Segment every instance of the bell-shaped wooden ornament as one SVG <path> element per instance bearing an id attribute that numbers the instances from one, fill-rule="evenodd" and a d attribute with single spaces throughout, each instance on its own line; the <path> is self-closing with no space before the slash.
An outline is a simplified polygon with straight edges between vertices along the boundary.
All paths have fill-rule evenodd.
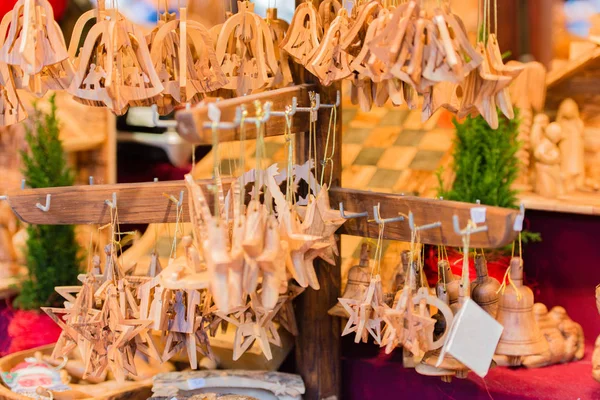
<path id="1" fill-rule="evenodd" d="M 351 267 L 348 273 L 348 277 L 346 287 L 344 292 L 341 298 L 352 299 L 359 301 L 364 299 L 370 283 L 369 256 L 369 249 L 368 244 L 363 243 L 361 249 L 360 264 Z M 328 310 L 328 315 L 337 316 L 344 318 L 348 318 L 348 314 L 342 305 L 338 302 L 335 306 Z"/>
<path id="2" fill-rule="evenodd" d="M 40 73 L 44 67 L 54 65 L 68 59 L 68 54 L 60 26 L 55 22 L 52 7 L 47 0 L 18 0 L 11 13 L 11 20 L 8 35 L 0 51 L 0 61 L 21 68 L 25 74 L 32 75 Z"/>
<path id="3" fill-rule="evenodd" d="M 293 79 L 289 63 L 289 57 L 287 53 L 280 48 L 280 43 L 284 40 L 285 34 L 289 26 L 284 20 L 278 19 L 277 12 L 277 8 L 268 8 L 266 12 L 267 17 L 266 18 L 271 34 L 273 41 L 274 54 L 278 64 L 278 69 L 274 73 L 273 81 L 270 88 L 281 88 L 293 84 Z"/>
<path id="4" fill-rule="evenodd" d="M 42 97 L 49 90 L 62 90 L 67 89 L 74 75 L 73 67 L 66 48 L 64 37 L 60 28 L 54 19 L 51 6 L 44 0 L 21 0 L 16 3 L 12 11 L 6 14 L 0 24 L 0 61 L 4 61 L 11 66 L 12 75 L 16 89 L 25 89 L 37 97 Z"/>
<path id="5" fill-rule="evenodd" d="M 496 319 L 504 328 L 495 353 L 500 355 L 515 356 L 524 356 L 538 354 L 548 350 L 548 344 L 541 333 L 533 313 L 534 298 L 532 290 L 523 284 L 523 265 L 521 257 L 512 257 L 509 272 L 510 282 L 503 290 L 500 297 Z"/>
<path id="6" fill-rule="evenodd" d="M 143 31 L 115 10 L 104 11 L 103 1 L 99 1 L 97 13 L 86 13 L 81 16 L 76 25 L 68 53 L 75 58 L 83 27 L 87 22 L 96 17 L 96 23 L 90 30 L 75 61 L 76 73 L 68 91 L 78 101 L 89 106 L 105 106 L 118 115 L 124 114 L 130 106 L 141 106 L 153 101 L 163 91 L 163 87 L 153 65 Z"/>
<path id="7" fill-rule="evenodd" d="M 203 25 L 196 21 L 187 19 L 187 8 L 180 8 L 180 19 L 169 20 L 167 15 L 152 36 L 150 54 L 153 65 L 164 87 L 162 95 L 156 102 L 159 114 L 164 115 L 170 113 L 177 104 L 184 103 L 194 104 L 200 101 L 204 93 L 218 90 L 226 84 L 227 80 L 217 61 L 214 45 L 209 32 Z"/>
<path id="8" fill-rule="evenodd" d="M 8 126 L 19 122 L 27 118 L 27 114 L 23 105 L 18 95 L 15 85 L 11 69 L 7 64 L 0 63 L 0 126 Z"/>
<path id="9" fill-rule="evenodd" d="M 318 47 L 323 31 L 322 25 L 318 16 L 318 12 L 311 0 L 307 0 L 296 8 L 293 18 L 284 39 L 280 44 L 280 48 L 286 52 L 298 63 L 307 67 L 311 55 L 314 49 Z"/>
<path id="10" fill-rule="evenodd" d="M 439 298 L 447 298 L 450 307 L 453 313 L 457 312 L 459 308 L 458 301 L 459 295 L 460 277 L 454 275 L 451 269 L 449 262 L 442 259 L 438 261 L 438 282 L 436 288 L 436 293 Z"/>
<path id="11" fill-rule="evenodd" d="M 273 73 L 279 68 L 275 56 L 271 32 L 266 22 L 254 12 L 254 4 L 247 1 L 238 1 L 238 12 L 227 19 L 220 30 L 216 44 L 216 51 L 217 61 L 229 82 L 223 88 L 235 90 L 238 96 L 246 95 L 256 91 L 263 90 L 271 85 L 274 77 Z"/>
<path id="12" fill-rule="evenodd" d="M 475 267 L 477 275 L 477 278 L 471 282 L 471 298 L 489 314 L 495 318 L 497 313 L 499 297 L 498 291 L 500 287 L 500 284 L 497 279 L 488 276 L 487 262 L 484 255 L 478 253 L 475 257 Z"/>

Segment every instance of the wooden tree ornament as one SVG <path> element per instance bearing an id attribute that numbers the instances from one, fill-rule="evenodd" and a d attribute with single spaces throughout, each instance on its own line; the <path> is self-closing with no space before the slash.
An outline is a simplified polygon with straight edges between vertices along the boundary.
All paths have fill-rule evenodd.
<path id="1" fill-rule="evenodd" d="M 170 113 L 177 104 L 184 103 L 194 104 L 200 101 L 204 93 L 216 91 L 226 84 L 227 80 L 217 61 L 214 44 L 208 30 L 199 22 L 187 19 L 187 8 L 180 8 L 180 19 L 169 20 L 167 16 L 163 17 L 163 22 L 152 35 L 150 55 L 154 67 L 164 87 L 164 90 L 161 97 L 157 99 L 158 111 L 163 115 Z"/>
<path id="2" fill-rule="evenodd" d="M 163 87 L 153 65 L 144 35 L 140 28 L 128 21 L 115 10 L 110 10 L 110 17 L 104 9 L 103 1 L 99 1 L 97 13 L 85 13 L 78 21 L 74 30 L 69 53 L 75 60 L 76 74 L 68 90 L 76 100 L 84 104 L 94 106 L 105 106 L 118 115 L 124 114 L 130 106 L 138 106 L 153 103 L 156 97 L 163 91 Z M 77 47 L 83 26 L 96 15 L 96 23 L 90 30 L 76 59 Z"/>
<path id="3" fill-rule="evenodd" d="M 238 96 L 245 95 L 267 88 L 271 85 L 278 66 L 273 46 L 273 40 L 270 29 L 264 20 L 254 13 L 254 4 L 247 1 L 238 1 L 238 12 L 227 19 L 220 30 L 216 44 L 216 55 L 218 64 L 229 81 L 223 88 L 235 90 Z"/>

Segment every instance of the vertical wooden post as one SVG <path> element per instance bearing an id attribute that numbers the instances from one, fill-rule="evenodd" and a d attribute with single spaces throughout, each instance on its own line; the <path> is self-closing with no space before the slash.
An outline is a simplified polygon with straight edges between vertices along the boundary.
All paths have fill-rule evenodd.
<path id="1" fill-rule="evenodd" d="M 340 346 L 341 320 L 327 314 L 328 309 L 335 304 L 340 294 L 341 272 L 341 264 L 339 256 L 334 266 L 320 260 L 315 260 L 315 267 L 321 288 L 317 291 L 309 288 L 296 300 L 296 316 L 299 328 L 299 335 L 296 341 L 296 361 L 297 371 L 303 378 L 306 388 L 305 400 L 340 400 L 341 367 L 341 350 Z M 333 171 L 329 165 L 325 171 L 326 182 L 331 171 L 333 175 L 332 186 L 341 186 L 341 123 L 341 105 L 337 110 L 337 124 L 332 128 L 329 145 L 329 151 L 335 139 L 335 153 L 333 157 Z M 326 142 L 331 109 L 324 109 L 319 112 L 315 145 L 318 153 L 317 167 L 320 175 L 321 169 L 320 161 L 324 158 L 323 154 Z M 308 133 L 296 137 L 297 161 L 301 163 L 308 158 Z M 328 87 L 318 87 L 322 103 L 330 104 L 335 103 L 337 90 L 341 88 L 339 83 Z"/>

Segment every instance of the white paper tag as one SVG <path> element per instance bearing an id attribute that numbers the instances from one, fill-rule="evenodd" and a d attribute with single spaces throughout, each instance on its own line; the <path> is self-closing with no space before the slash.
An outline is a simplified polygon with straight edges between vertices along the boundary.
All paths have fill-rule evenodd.
<path id="1" fill-rule="evenodd" d="M 475 224 L 484 223 L 486 220 L 486 207 L 475 207 L 470 209 L 471 219 Z"/>
<path id="2" fill-rule="evenodd" d="M 193 379 L 188 379 L 187 382 L 189 389 L 192 390 L 201 388 L 205 387 L 205 385 L 206 383 L 204 378 L 191 378 Z"/>
<path id="3" fill-rule="evenodd" d="M 516 217 L 513 225 L 513 229 L 516 231 L 521 232 L 523 228 L 524 216 L 524 215 L 519 213 Z"/>
<path id="4" fill-rule="evenodd" d="M 468 299 L 462 306 L 460 310 L 456 315 L 454 319 L 442 351 L 438 360 L 438 366 L 441 362 L 446 352 L 450 354 L 482 378 L 485 377 L 488 371 L 496 348 L 501 336 L 504 327 L 488 314 L 478 305 L 472 299 Z"/>
<path id="5" fill-rule="evenodd" d="M 221 111 L 220 110 L 214 103 L 209 103 L 208 106 L 208 115 L 209 119 L 213 122 L 220 122 L 221 115 Z"/>

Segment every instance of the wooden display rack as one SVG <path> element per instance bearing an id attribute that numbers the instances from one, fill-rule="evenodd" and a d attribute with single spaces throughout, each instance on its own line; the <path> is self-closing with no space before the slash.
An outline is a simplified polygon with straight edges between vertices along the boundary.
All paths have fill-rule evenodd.
<path id="1" fill-rule="evenodd" d="M 176 206 L 162 194 L 167 193 L 178 197 L 183 190 L 184 219 L 188 221 L 186 188 L 183 181 L 101 185 L 17 190 L 9 191 L 7 199 L 15 214 L 24 221 L 37 224 L 104 224 L 110 222 L 109 202 L 118 201 L 120 223 L 163 223 L 176 221 Z M 339 257 L 334 268 L 321 261 L 316 269 L 321 288 L 318 292 L 310 289 L 298 298 L 297 318 L 300 331 L 296 345 L 297 369 L 304 379 L 307 389 L 306 399 L 340 398 L 341 369 L 340 364 L 340 319 L 329 316 L 326 311 L 336 302 L 340 292 L 341 271 Z M 472 204 L 346 189 L 340 186 L 340 150 L 335 155 L 332 187 L 330 193 L 331 205 L 336 208 L 342 202 L 347 214 L 367 211 L 368 217 L 350 219 L 337 233 L 377 238 L 378 224 L 372 221 L 374 206 L 380 205 L 381 218 L 394 217 L 412 212 L 417 225 L 440 221 L 442 227 L 423 231 L 421 235 L 422 243 L 458 246 L 462 244 L 461 235 L 455 232 L 453 221 L 455 215 L 463 227 L 470 218 Z M 255 100 L 272 102 L 272 111 L 283 110 L 296 96 L 299 107 L 310 107 L 308 92 L 313 90 L 321 94 L 321 104 L 334 103 L 337 89 L 305 84 L 254 95 L 217 102 L 223 121 L 233 120 L 237 107 L 245 104 L 251 116 Z M 471 246 L 485 248 L 504 246 L 514 240 L 517 234 L 513 227 L 518 211 L 494 207 L 486 207 L 486 231 L 471 236 Z M 192 109 L 178 112 L 176 116 L 180 134 L 192 143 L 201 144 L 211 143 L 209 132 L 208 107 L 204 105 Z M 292 132 L 295 136 L 298 162 L 302 163 L 308 158 L 307 117 L 299 116 L 293 119 Z M 407 221 L 386 224 L 385 239 L 410 241 L 410 230 Z M 318 157 L 322 159 L 330 109 L 321 108 L 317 125 L 317 148 L 321 153 Z M 267 136 L 283 134 L 283 117 L 272 116 L 267 123 Z M 221 132 L 221 140 L 234 140 L 238 138 L 237 131 Z M 256 138 L 256 130 L 247 129 L 247 139 Z M 336 135 L 336 148 L 341 149 L 341 135 Z M 225 191 L 231 181 L 224 180 Z M 201 184 L 209 185 L 212 181 L 206 180 Z"/>

